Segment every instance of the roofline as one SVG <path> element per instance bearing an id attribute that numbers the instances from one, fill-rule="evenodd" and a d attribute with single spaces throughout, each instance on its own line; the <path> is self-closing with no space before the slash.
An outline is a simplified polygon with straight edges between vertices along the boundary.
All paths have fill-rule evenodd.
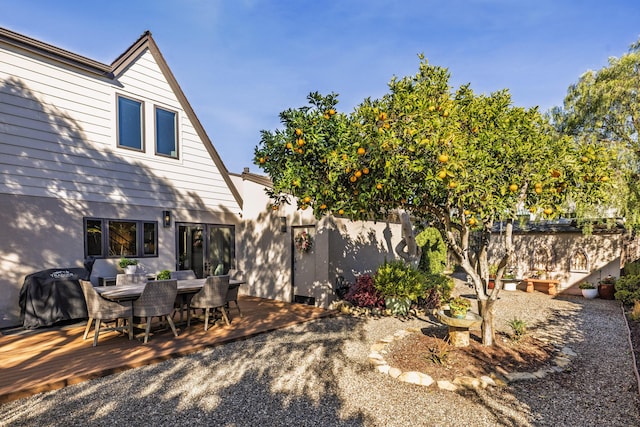
<path id="1" fill-rule="evenodd" d="M 228 171 L 222 160 L 190 104 L 154 40 L 150 31 L 146 31 L 110 65 L 105 64 L 40 41 L 0 27 L 0 41 L 47 58 L 96 75 L 114 79 L 134 61 L 147 48 L 158 63 L 161 70 L 193 125 L 214 163 L 219 170 L 224 180 L 235 199 L 241 209 L 243 208 L 243 200 L 231 179 Z"/>
<path id="2" fill-rule="evenodd" d="M 4 42 L 15 47 L 34 53 L 47 58 L 82 70 L 96 75 L 113 78 L 112 70 L 111 66 L 46 43 L 1 27 L 0 28 L 0 41 Z"/>

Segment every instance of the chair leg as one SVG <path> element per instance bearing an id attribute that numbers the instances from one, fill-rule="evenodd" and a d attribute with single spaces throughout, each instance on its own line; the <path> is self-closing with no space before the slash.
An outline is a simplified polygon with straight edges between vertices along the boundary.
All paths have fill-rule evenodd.
<path id="1" fill-rule="evenodd" d="M 227 315 L 226 310 L 224 306 L 221 306 L 220 309 L 224 320 L 226 324 L 226 325 L 230 325 L 229 319 Z"/>
<path id="2" fill-rule="evenodd" d="M 206 308 L 205 311 L 205 321 L 204 330 L 207 331 L 208 329 L 209 317 L 210 313 L 210 309 L 208 308 Z"/>
<path id="3" fill-rule="evenodd" d="M 151 327 L 151 323 L 152 317 L 150 316 L 148 317 L 146 317 L 146 324 L 144 341 L 145 345 L 148 341 L 148 339 Z"/>
<path id="4" fill-rule="evenodd" d="M 176 330 L 175 325 L 172 318 L 168 316 L 166 316 L 168 322 L 172 330 L 175 337 L 178 337 L 178 334 Z"/>
<path id="5" fill-rule="evenodd" d="M 239 315 L 242 319 L 243 316 L 238 304 L 237 300 L 234 300 L 234 302 L 239 313 Z"/>
<path id="6" fill-rule="evenodd" d="M 128 319 L 128 330 L 129 340 L 132 340 L 133 338 L 133 318 L 131 315 Z"/>
<path id="7" fill-rule="evenodd" d="M 190 327 L 191 317 L 191 308 L 188 304 L 187 309 L 187 327 Z"/>
<path id="8" fill-rule="evenodd" d="M 90 317 L 89 317 L 85 330 L 83 338 L 83 340 L 86 340 L 88 336 L 89 331 L 94 319 Z"/>
<path id="9" fill-rule="evenodd" d="M 101 320 L 100 319 L 96 319 L 95 329 L 93 345 L 94 347 L 97 346 L 98 338 L 101 324 Z"/>

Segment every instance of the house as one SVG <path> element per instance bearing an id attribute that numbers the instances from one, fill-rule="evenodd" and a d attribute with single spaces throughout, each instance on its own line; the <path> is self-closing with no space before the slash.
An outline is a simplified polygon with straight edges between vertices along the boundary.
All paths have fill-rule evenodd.
<path id="1" fill-rule="evenodd" d="M 242 220 L 242 199 L 234 186 L 224 165 L 149 32 L 145 33 L 111 64 L 106 65 L 0 27 L 0 223 L 4 224 L 0 246 L 0 327 L 15 325 L 19 320 L 18 296 L 25 275 L 48 268 L 81 267 L 85 258 L 96 257 L 91 281 L 116 274 L 118 257 L 125 256 L 138 259 L 143 269 L 150 272 L 175 268 L 194 269 L 200 276 L 208 269 L 235 267 L 237 232 Z"/>
<path id="2" fill-rule="evenodd" d="M 269 179 L 252 173 L 230 174 L 185 96 L 150 33 L 146 32 L 111 64 L 104 64 L 0 27 L 0 222 L 3 226 L 0 253 L 0 328 L 20 324 L 19 294 L 26 275 L 45 269 L 82 267 L 86 258 L 95 258 L 91 279 L 95 285 L 118 273 L 118 259 L 123 256 L 137 259 L 141 270 L 152 273 L 165 269 L 193 269 L 199 277 L 233 268 L 244 271 L 248 282 L 243 293 L 288 301 L 297 299 L 326 307 L 334 297 L 332 288 L 338 276 L 353 281 L 358 274 L 374 271 L 385 259 L 395 258 L 393 250 L 401 238 L 399 225 L 393 222 L 361 223 L 330 217 L 317 222 L 310 213 L 297 211 L 291 206 L 272 211 L 263 189 L 270 187 Z M 304 230 L 314 241 L 309 252 L 296 251 L 294 241 Z"/>

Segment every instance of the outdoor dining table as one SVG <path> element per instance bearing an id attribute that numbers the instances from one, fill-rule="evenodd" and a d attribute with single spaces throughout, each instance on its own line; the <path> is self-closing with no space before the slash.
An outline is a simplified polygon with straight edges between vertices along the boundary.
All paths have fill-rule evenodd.
<path id="1" fill-rule="evenodd" d="M 153 285 L 153 280 L 144 284 L 114 286 L 96 286 L 95 289 L 102 297 L 114 301 L 124 301 L 137 299 L 147 285 Z M 177 285 L 178 295 L 194 294 L 201 290 L 207 278 L 203 278 L 201 279 L 191 279 L 177 280 Z M 228 282 L 230 286 L 238 286 L 247 282 L 240 280 L 236 280 L 232 279 Z"/>

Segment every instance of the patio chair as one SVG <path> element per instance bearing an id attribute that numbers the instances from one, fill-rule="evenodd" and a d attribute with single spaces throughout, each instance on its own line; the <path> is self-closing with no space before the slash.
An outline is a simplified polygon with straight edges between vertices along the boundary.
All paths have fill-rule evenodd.
<path id="1" fill-rule="evenodd" d="M 80 280 L 80 284 L 85 298 L 89 318 L 85 330 L 83 338 L 86 340 L 93 321 L 96 320 L 93 346 L 97 346 L 98 337 L 100 332 L 109 330 L 124 331 L 125 327 L 118 327 L 118 319 L 126 319 L 128 322 L 127 327 L 130 341 L 133 337 L 133 330 L 132 326 L 133 322 L 132 305 L 130 301 L 124 302 L 118 302 L 110 301 L 100 296 L 89 281 Z M 115 327 L 103 327 L 101 323 L 112 320 L 116 322 Z"/>
<path id="2" fill-rule="evenodd" d="M 144 343 L 148 342 L 151 325 L 151 321 L 153 317 L 165 318 L 169 324 L 176 338 L 178 335 L 174 323 L 171 317 L 172 312 L 177 293 L 177 280 L 157 280 L 148 282 L 139 298 L 133 301 L 133 316 L 143 318 L 145 323 L 134 325 L 139 328 L 145 327 L 145 332 Z"/>
<path id="3" fill-rule="evenodd" d="M 230 324 L 225 308 L 227 295 L 229 288 L 229 276 L 208 276 L 202 289 L 191 298 L 187 313 L 187 326 L 190 327 L 191 317 L 191 308 L 200 308 L 204 309 L 204 322 L 205 320 L 204 330 L 208 331 L 209 318 L 211 314 L 215 314 L 219 309 L 221 313 L 226 325 Z"/>
<path id="4" fill-rule="evenodd" d="M 134 285 L 147 283 L 148 279 L 146 274 L 117 274 L 116 279 L 116 286 L 129 285 Z"/>
<path id="5" fill-rule="evenodd" d="M 188 294 L 181 294 L 183 295 L 178 295 L 174 304 L 174 310 L 172 314 L 172 318 L 176 312 L 180 312 L 180 320 L 182 323 L 184 310 L 188 307 L 189 300 L 192 295 Z M 182 280 L 188 280 L 197 278 L 193 270 L 181 270 L 169 272 L 171 279 Z"/>
<path id="6" fill-rule="evenodd" d="M 238 303 L 238 298 L 239 284 L 229 285 L 229 288 L 226 299 L 226 308 L 230 311 L 230 302 L 234 302 L 241 318 L 243 316 Z M 229 270 L 229 275 L 230 279 L 239 280 L 243 280 L 243 275 L 244 275 L 243 271 L 236 270 L 234 269 Z"/>

